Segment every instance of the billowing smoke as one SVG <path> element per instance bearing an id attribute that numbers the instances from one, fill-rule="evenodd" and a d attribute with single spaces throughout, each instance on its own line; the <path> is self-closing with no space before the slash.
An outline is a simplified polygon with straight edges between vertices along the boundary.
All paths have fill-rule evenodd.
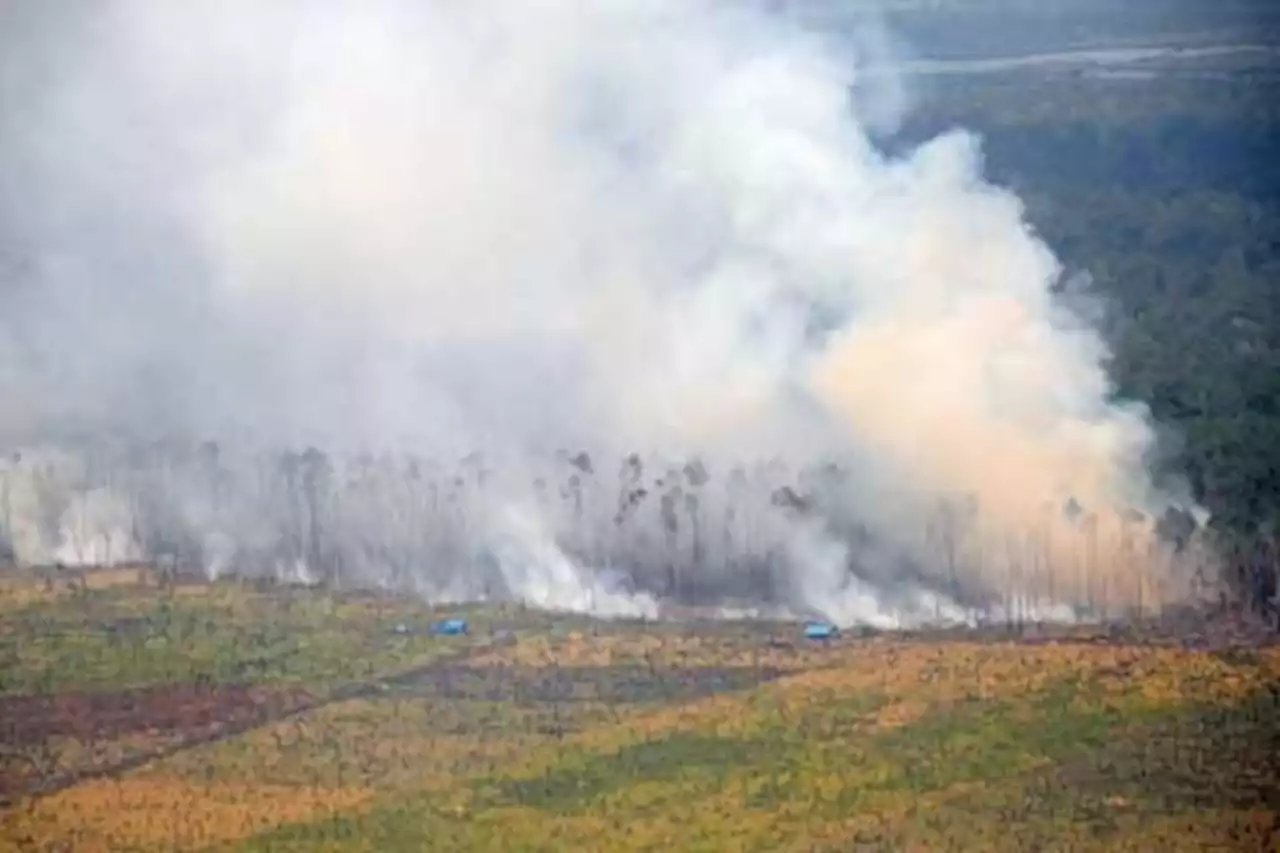
<path id="1" fill-rule="evenodd" d="M 1194 566 L 1155 535 L 1155 520 L 1178 502 L 1154 489 L 1146 469 L 1154 435 L 1143 408 L 1113 401 L 1100 336 L 1054 295 L 1062 270 L 1024 221 L 1018 198 L 983 181 L 979 140 L 960 130 L 893 157 L 876 145 L 905 104 L 883 33 L 814 34 L 761 7 L 699 0 L 571 0 L 194 2 L 62 2 L 7 7 L 0 43 L 0 437 L 14 452 L 4 481 L 6 543 L 20 562 L 168 559 L 220 572 L 393 585 L 436 598 L 512 597 L 554 608 L 649 615 L 672 603 L 780 611 L 817 610 L 845 623 L 965 618 L 975 612 L 1057 614 L 1159 604 L 1185 594 Z"/>

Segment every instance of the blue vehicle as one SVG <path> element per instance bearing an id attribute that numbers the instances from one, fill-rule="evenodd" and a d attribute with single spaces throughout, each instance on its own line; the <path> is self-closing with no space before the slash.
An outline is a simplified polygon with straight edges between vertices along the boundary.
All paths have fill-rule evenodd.
<path id="1" fill-rule="evenodd" d="M 439 635 L 453 636 L 460 635 L 464 635 L 468 633 L 468 624 L 467 620 L 460 618 L 451 618 L 438 621 L 432 625 L 432 633 Z"/>
<path id="2" fill-rule="evenodd" d="M 828 622 L 820 621 L 809 621 L 804 628 L 804 638 L 812 640 L 826 640 L 834 638 L 838 633 L 836 626 Z"/>

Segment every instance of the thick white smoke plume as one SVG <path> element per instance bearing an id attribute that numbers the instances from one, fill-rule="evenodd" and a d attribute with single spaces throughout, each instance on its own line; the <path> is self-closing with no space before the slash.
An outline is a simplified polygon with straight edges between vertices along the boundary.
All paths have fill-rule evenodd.
<path id="1" fill-rule="evenodd" d="M 199 561 L 209 572 L 250 571 L 400 585 L 440 599 L 509 595 L 541 605 L 613 613 L 656 613 L 661 600 L 817 610 L 843 622 L 948 619 L 983 612 L 1155 604 L 1181 593 L 1188 569 L 1152 536 L 1152 519 L 1168 507 L 1144 470 L 1154 435 L 1141 408 L 1112 401 L 1101 339 L 1053 297 L 1059 265 L 1025 223 L 1016 197 L 983 181 L 978 140 L 959 130 L 899 157 L 882 153 L 870 132 L 891 129 L 903 90 L 882 73 L 860 80 L 859 67 L 891 61 L 883 37 L 826 38 L 756 6 L 697 0 L 280 1 L 36 3 L 8 15 L 0 40 L 0 436 L 16 451 L 50 443 L 78 459 L 42 512 L 6 509 L 8 541 L 20 560 L 68 559 L 81 539 L 81 562 L 129 552 Z M 56 475 L 22 457 L 10 463 L 6 490 L 51 489 Z M 76 512 L 103 520 L 88 539 L 67 526 Z"/>

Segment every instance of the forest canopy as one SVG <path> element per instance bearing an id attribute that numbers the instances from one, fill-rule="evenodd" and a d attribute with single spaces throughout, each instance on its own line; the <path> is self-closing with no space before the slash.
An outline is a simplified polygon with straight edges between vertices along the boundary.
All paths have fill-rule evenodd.
<path id="1" fill-rule="evenodd" d="M 1151 69 L 1145 74 L 1089 76 L 1079 72 L 1033 70 L 921 78 L 915 111 L 892 144 L 905 144 L 954 125 L 974 128 L 981 134 L 987 174 L 1023 195 L 1029 220 L 1059 255 L 1072 282 L 1087 280 L 1094 305 L 1103 308 L 1117 396 L 1146 403 L 1165 430 L 1160 466 L 1168 476 L 1185 476 L 1222 531 L 1274 534 L 1280 519 L 1280 321 L 1276 288 L 1280 273 L 1280 78 L 1273 54 L 1260 61 L 1225 60 Z"/>

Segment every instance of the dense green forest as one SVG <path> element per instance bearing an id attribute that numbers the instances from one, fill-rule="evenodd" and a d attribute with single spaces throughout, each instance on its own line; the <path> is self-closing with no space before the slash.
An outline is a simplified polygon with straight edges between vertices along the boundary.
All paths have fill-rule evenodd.
<path id="1" fill-rule="evenodd" d="M 1141 74 L 1090 76 L 1078 72 L 1035 70 L 916 78 L 916 110 L 894 142 L 903 145 L 956 125 L 980 132 L 988 175 L 1017 190 L 1026 201 L 1028 217 L 1072 273 L 1088 273 L 1089 291 L 1101 308 L 1113 353 L 1112 371 L 1118 396 L 1145 401 L 1166 431 L 1160 467 L 1170 475 L 1184 475 L 1223 532 L 1271 539 L 1280 529 L 1280 189 L 1280 78 L 1272 56 L 1250 62 L 1233 61 L 1150 69 Z"/>

